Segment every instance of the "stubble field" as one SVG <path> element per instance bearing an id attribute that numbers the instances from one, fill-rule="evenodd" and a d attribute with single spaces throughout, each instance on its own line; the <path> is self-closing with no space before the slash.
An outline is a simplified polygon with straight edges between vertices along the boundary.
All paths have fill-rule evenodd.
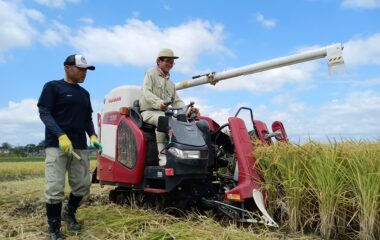
<path id="1" fill-rule="evenodd" d="M 380 143 L 347 141 L 338 143 L 321 144 L 312 142 L 302 145 L 278 145 L 269 147 L 257 146 L 254 154 L 266 180 L 265 186 L 269 196 L 269 211 L 281 227 L 277 229 L 269 229 L 262 225 L 240 227 L 231 222 L 218 222 L 210 216 L 203 216 L 193 212 L 183 217 L 176 217 L 148 209 L 142 209 L 132 205 L 119 206 L 108 201 L 109 186 L 102 188 L 97 184 L 92 185 L 90 195 L 83 202 L 78 212 L 78 218 L 85 228 L 78 234 L 69 233 L 64 224 L 62 230 L 67 239 L 316 239 L 320 238 L 331 239 L 380 239 Z M 25 159 L 0 159 L 0 239 L 45 239 L 47 228 L 44 205 L 44 159 Z M 96 161 L 91 160 L 91 168 L 95 169 Z"/>

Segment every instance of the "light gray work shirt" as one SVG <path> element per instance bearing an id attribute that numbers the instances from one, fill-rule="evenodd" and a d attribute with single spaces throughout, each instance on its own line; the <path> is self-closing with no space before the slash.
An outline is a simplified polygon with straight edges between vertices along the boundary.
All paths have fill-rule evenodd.
<path id="1" fill-rule="evenodd" d="M 160 110 L 160 105 L 169 99 L 173 99 L 173 103 L 171 105 L 174 107 L 181 107 L 186 104 L 180 99 L 176 93 L 175 85 L 170 79 L 169 75 L 165 76 L 160 69 L 157 67 L 146 72 L 144 79 L 144 83 L 142 87 L 142 94 L 140 100 L 140 110 L 145 111 Z"/>

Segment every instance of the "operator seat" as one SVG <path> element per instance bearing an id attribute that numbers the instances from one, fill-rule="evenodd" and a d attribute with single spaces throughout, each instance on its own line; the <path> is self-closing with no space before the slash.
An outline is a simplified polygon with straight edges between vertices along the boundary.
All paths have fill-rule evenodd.
<path id="1" fill-rule="evenodd" d="M 156 128 L 157 127 L 153 125 L 145 122 L 143 120 L 142 125 L 140 128 L 144 131 L 148 132 L 152 132 L 154 133 Z M 140 108 L 139 100 L 138 99 L 133 102 L 133 108 L 135 108 L 138 113 L 141 113 Z"/>
<path id="2" fill-rule="evenodd" d="M 158 153 L 156 141 L 156 133 L 155 135 L 156 126 L 147 123 L 143 121 L 142 120 L 142 124 L 139 127 L 144 133 L 146 140 L 146 157 L 145 166 L 158 166 L 158 161 L 159 161 L 158 157 Z M 133 108 L 139 115 L 141 118 L 139 101 L 138 99 L 133 102 Z"/>

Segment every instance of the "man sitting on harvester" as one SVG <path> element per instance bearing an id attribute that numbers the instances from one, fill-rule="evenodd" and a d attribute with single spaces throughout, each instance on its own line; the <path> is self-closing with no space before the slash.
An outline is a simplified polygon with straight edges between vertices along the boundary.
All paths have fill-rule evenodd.
<path id="1" fill-rule="evenodd" d="M 168 106 L 168 101 L 174 107 L 183 107 L 185 104 L 176 93 L 175 85 L 170 78 L 170 71 L 174 65 L 174 59 L 178 59 L 180 57 L 175 56 L 171 49 L 166 48 L 159 51 L 156 61 L 157 67 L 154 68 L 146 72 L 142 89 L 142 94 L 140 100 L 140 108 L 143 121 L 149 124 L 156 126 L 158 125 L 158 120 L 160 116 L 165 116 L 164 112 Z M 159 165 L 163 167 L 166 163 L 166 156 L 163 154 L 165 147 L 166 134 L 161 132 L 156 131 L 157 148 L 159 153 Z M 198 113 L 198 108 L 192 108 L 188 114 L 193 112 Z"/>

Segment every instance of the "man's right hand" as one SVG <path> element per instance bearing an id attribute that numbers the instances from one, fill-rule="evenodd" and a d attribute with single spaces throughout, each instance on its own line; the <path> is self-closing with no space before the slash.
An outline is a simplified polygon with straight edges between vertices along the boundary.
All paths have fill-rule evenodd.
<path id="1" fill-rule="evenodd" d="M 173 99 L 168 99 L 162 103 L 160 105 L 160 110 L 165 111 L 169 105 L 171 105 L 173 103 L 174 99 L 172 98 Z"/>
<path id="2" fill-rule="evenodd" d="M 62 134 L 64 135 L 59 136 L 58 141 L 59 139 L 59 148 L 63 151 L 70 156 L 72 153 L 73 148 L 72 144 L 70 140 L 66 134 Z"/>
<path id="3" fill-rule="evenodd" d="M 162 110 L 162 111 L 166 110 L 167 106 L 165 103 L 161 103 L 160 106 L 160 110 Z"/>

